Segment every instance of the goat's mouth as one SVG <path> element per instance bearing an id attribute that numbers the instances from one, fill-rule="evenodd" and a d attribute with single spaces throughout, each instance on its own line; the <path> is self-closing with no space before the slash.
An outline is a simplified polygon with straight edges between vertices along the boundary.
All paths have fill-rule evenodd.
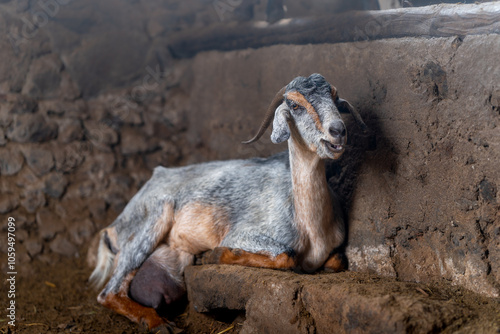
<path id="1" fill-rule="evenodd" d="M 336 159 L 343 153 L 345 149 L 345 145 L 344 144 L 340 144 L 334 143 L 324 140 L 322 140 L 322 142 L 326 152 L 331 158 Z"/>

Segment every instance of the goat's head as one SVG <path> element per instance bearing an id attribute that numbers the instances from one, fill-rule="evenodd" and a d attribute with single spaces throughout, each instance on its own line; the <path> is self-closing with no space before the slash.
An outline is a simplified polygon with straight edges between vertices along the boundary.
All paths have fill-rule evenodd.
<path id="1" fill-rule="evenodd" d="M 355 119 L 365 131 L 366 126 L 354 109 L 348 102 L 338 97 L 336 89 L 327 82 L 324 77 L 319 74 L 313 74 L 307 78 L 303 77 L 297 77 L 279 91 L 276 95 L 257 134 L 251 139 L 245 143 L 251 143 L 259 139 L 274 118 L 271 140 L 275 143 L 280 143 L 293 137 L 305 144 L 308 149 L 315 152 L 321 159 L 338 159 L 344 151 L 347 138 L 347 134 L 345 125 L 339 113 L 352 113 Z"/>

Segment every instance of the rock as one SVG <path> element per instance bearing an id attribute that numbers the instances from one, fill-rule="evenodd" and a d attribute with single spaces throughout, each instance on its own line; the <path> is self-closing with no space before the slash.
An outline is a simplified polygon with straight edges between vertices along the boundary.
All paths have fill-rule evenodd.
<path id="1" fill-rule="evenodd" d="M 178 164 L 180 156 L 179 148 L 171 142 L 165 142 L 161 144 L 161 148 L 159 151 L 146 155 L 145 159 L 147 168 L 151 170 L 158 166 L 162 166 L 166 167 L 170 166 L 174 166 Z"/>
<path id="2" fill-rule="evenodd" d="M 26 80 L 22 90 L 23 93 L 36 98 L 54 98 L 59 96 L 59 87 L 61 83 L 61 72 L 63 65 L 57 54 L 49 54 L 38 58 L 34 59 L 31 64 Z"/>
<path id="3" fill-rule="evenodd" d="M 91 218 L 98 221 L 103 221 L 106 217 L 106 203 L 104 200 L 97 198 L 91 198 L 88 203 L 88 207 L 91 215 Z"/>
<path id="4" fill-rule="evenodd" d="M 57 100 L 43 100 L 39 102 L 39 104 L 38 111 L 42 114 L 50 116 L 63 116 L 65 112 L 64 104 L 61 101 Z"/>
<path id="5" fill-rule="evenodd" d="M 53 238 L 56 234 L 65 231 L 65 225 L 63 221 L 60 217 L 56 215 L 53 211 L 47 208 L 43 208 L 38 210 L 36 216 L 36 221 L 38 228 L 38 233 L 41 238 L 45 240 L 49 240 Z"/>
<path id="6" fill-rule="evenodd" d="M 45 193 L 53 198 L 57 199 L 61 197 L 65 190 L 68 183 L 65 176 L 63 174 L 59 173 L 52 173 L 45 179 L 44 183 L 44 187 L 43 190 Z"/>
<path id="7" fill-rule="evenodd" d="M 118 141 L 118 135 L 116 131 L 110 126 L 103 122 L 98 122 L 92 120 L 84 122 L 84 126 L 86 131 L 86 136 L 91 143 L 99 150 L 107 152 L 111 151 L 109 146 L 116 144 Z"/>
<path id="8" fill-rule="evenodd" d="M 0 104 L 0 127 L 2 127 L 7 128 L 13 121 L 13 115 L 8 112 L 8 108 L 7 104 Z"/>
<path id="9" fill-rule="evenodd" d="M 54 155 L 56 170 L 62 172 L 71 172 L 83 163 L 86 157 L 86 156 L 90 154 L 91 144 L 79 141 L 67 144 L 61 149 L 53 151 Z"/>
<path id="10" fill-rule="evenodd" d="M 24 207 L 28 213 L 35 213 L 37 209 L 38 208 L 46 204 L 46 200 L 44 195 L 42 191 L 37 189 L 33 190 L 28 190 L 24 192 L 23 197 L 22 197 L 20 202 L 22 207 Z"/>
<path id="11" fill-rule="evenodd" d="M 83 164 L 81 169 L 83 173 L 102 175 L 99 177 L 103 177 L 108 174 L 112 172 L 116 164 L 116 160 L 113 153 L 103 153 L 99 152 L 91 155 L 88 155 L 84 164 Z"/>
<path id="12" fill-rule="evenodd" d="M 4 130 L 1 127 L 0 130 L 0 146 L 5 146 L 7 142 L 6 139 Z"/>
<path id="13" fill-rule="evenodd" d="M 31 237 L 24 241 L 24 244 L 29 255 L 33 258 L 40 254 L 42 254 L 41 253 L 43 249 L 43 244 L 40 240 L 39 238 Z"/>
<path id="14" fill-rule="evenodd" d="M 58 129 L 57 124 L 53 122 L 47 122 L 43 116 L 39 114 L 29 115 L 24 114 L 20 115 L 16 115 L 7 130 L 7 136 L 10 140 L 23 143 L 30 142 L 44 142 L 56 138 Z"/>
<path id="15" fill-rule="evenodd" d="M 25 247 L 24 244 L 20 243 L 16 243 L 16 264 L 25 264 L 30 262 L 31 260 Z M 21 272 L 25 270 L 26 269 L 23 268 L 27 266 L 19 266 Z"/>
<path id="16" fill-rule="evenodd" d="M 82 221 L 87 218 L 88 218 L 90 214 L 88 210 L 86 201 L 82 200 L 80 197 L 70 193 L 68 188 L 66 193 L 60 201 L 55 206 L 57 214 L 62 217 L 66 221 Z"/>
<path id="17" fill-rule="evenodd" d="M 17 196 L 13 194 L 0 194 L 0 214 L 4 214 L 8 213 L 12 211 L 18 207 L 19 203 Z"/>
<path id="18" fill-rule="evenodd" d="M 144 112 L 143 108 L 139 106 L 136 102 L 132 101 L 125 96 L 117 95 L 113 95 L 104 101 L 107 110 L 109 110 L 109 115 L 118 121 L 119 123 L 135 125 L 139 125 L 143 124 L 143 120 L 141 116 Z"/>
<path id="19" fill-rule="evenodd" d="M 48 100 L 40 101 L 38 105 L 38 111 L 44 115 L 51 116 L 65 116 L 65 119 L 82 119 L 86 117 L 86 105 L 84 100 L 80 100 L 69 102 L 59 100 Z"/>
<path id="20" fill-rule="evenodd" d="M 60 95 L 63 99 L 68 100 L 73 100 L 81 96 L 81 93 L 79 88 L 75 82 L 72 78 L 70 74 L 65 71 L 64 70 L 61 74 Z"/>
<path id="21" fill-rule="evenodd" d="M 127 127 L 122 129 L 121 134 L 121 143 L 120 147 L 122 154 L 126 155 L 142 153 L 148 151 L 149 147 L 148 146 L 148 138 L 142 133 L 135 128 Z"/>
<path id="22" fill-rule="evenodd" d="M 35 174 L 31 168 L 24 168 L 16 175 L 15 179 L 15 183 L 17 187 L 22 188 L 25 190 L 31 190 L 40 188 L 41 182 L 41 181 L 37 175 Z"/>
<path id="23" fill-rule="evenodd" d="M 55 239 L 50 243 L 50 250 L 55 253 L 69 257 L 75 256 L 78 252 L 78 250 L 74 244 L 70 242 L 67 238 L 62 235 L 57 235 Z"/>
<path id="24" fill-rule="evenodd" d="M 311 275 L 301 275 L 292 272 L 223 265 L 188 266 L 185 271 L 186 285 L 192 312 L 217 312 L 218 315 L 244 313 L 246 318 L 242 325 L 240 333 L 339 333 L 343 332 L 370 333 L 405 333 L 409 332 L 428 333 L 438 328 L 442 331 L 447 329 L 453 332 L 458 318 L 478 328 L 494 328 L 497 317 L 496 302 L 490 302 L 486 309 L 474 308 L 479 296 L 449 285 L 431 286 L 380 278 L 374 275 L 346 272 L 332 274 L 322 273 Z"/>
<path id="25" fill-rule="evenodd" d="M 68 232 L 71 238 L 72 242 L 79 246 L 88 241 L 96 233 L 96 229 L 92 221 L 88 218 L 81 221 L 73 221 L 68 228 Z"/>
<path id="26" fill-rule="evenodd" d="M 92 197 L 93 194 L 95 194 L 94 189 L 94 182 L 90 180 L 85 180 L 77 182 L 72 182 L 68 187 L 66 197 L 70 198 L 73 197 L 82 198 L 80 199 Z"/>
<path id="27" fill-rule="evenodd" d="M 21 209 L 17 209 L 9 214 L 11 216 L 15 218 L 16 228 L 16 229 L 20 229 L 31 230 L 32 228 L 35 224 L 35 216 L 31 214 L 26 215 L 28 214 Z"/>
<path id="28" fill-rule="evenodd" d="M 24 159 L 22 155 L 19 151 L 7 148 L 0 148 L 0 175 L 14 175 L 20 171 L 24 163 Z"/>
<path id="29" fill-rule="evenodd" d="M 105 201 L 110 207 L 112 209 L 117 213 L 118 213 L 122 212 L 126 205 L 128 201 L 127 200 L 124 196 L 122 191 L 109 191 L 109 190 L 104 193 L 103 198 Z"/>
<path id="30" fill-rule="evenodd" d="M 37 106 L 36 100 L 28 96 L 19 94 L 7 94 L 7 101 L 8 105 L 7 109 L 9 113 L 14 114 L 29 114 L 34 113 Z"/>
<path id="31" fill-rule="evenodd" d="M 489 203 L 496 203 L 497 189 L 496 184 L 486 179 L 485 179 L 480 182 L 479 187 L 479 192 L 483 200 Z"/>
<path id="32" fill-rule="evenodd" d="M 60 142 L 65 144 L 76 140 L 80 140 L 83 138 L 84 134 L 82 126 L 81 121 L 77 119 L 69 119 L 65 118 L 59 122 L 59 131 L 58 138 Z"/>
<path id="33" fill-rule="evenodd" d="M 23 149 L 24 156 L 28 165 L 33 171 L 36 175 L 40 176 L 44 175 L 50 171 L 54 166 L 54 158 L 51 151 L 46 149 L 30 146 Z"/>
<path id="34" fill-rule="evenodd" d="M 19 242 L 24 244 L 24 242 L 28 237 L 28 233 L 26 229 L 19 228 L 18 229 L 16 225 L 16 233 L 15 231 L 16 238 L 16 242 Z"/>

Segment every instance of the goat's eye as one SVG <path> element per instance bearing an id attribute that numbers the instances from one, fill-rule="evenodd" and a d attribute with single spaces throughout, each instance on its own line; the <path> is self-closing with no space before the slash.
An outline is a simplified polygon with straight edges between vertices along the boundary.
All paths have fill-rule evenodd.
<path id="1" fill-rule="evenodd" d="M 299 107 L 300 106 L 296 103 L 292 101 L 291 103 L 290 101 L 290 106 L 293 110 L 297 110 Z"/>

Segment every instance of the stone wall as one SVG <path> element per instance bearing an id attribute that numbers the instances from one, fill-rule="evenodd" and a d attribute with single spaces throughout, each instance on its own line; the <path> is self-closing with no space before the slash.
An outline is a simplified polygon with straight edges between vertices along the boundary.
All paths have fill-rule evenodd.
<path id="1" fill-rule="evenodd" d="M 500 96 L 498 56 L 500 41 L 498 34 L 443 38 L 403 38 L 354 43 L 276 46 L 227 52 L 205 51 L 191 59 L 173 60 L 167 49 L 167 39 L 181 29 L 202 28 L 212 22 L 221 23 L 214 8 L 198 1 L 201 10 L 194 16 L 182 5 L 164 1 L 162 6 L 140 1 L 114 6 L 112 2 L 59 2 L 48 8 L 31 1 L 0 1 L 0 213 L 1 225 L 0 238 L 6 240 L 7 217 L 16 217 L 19 263 L 27 263 L 36 258 L 53 263 L 60 256 L 79 255 L 92 234 L 112 221 L 158 164 L 169 166 L 212 160 L 267 155 L 285 149 L 286 145 L 273 146 L 267 136 L 251 147 L 238 144 L 252 135 L 276 91 L 296 76 L 321 72 L 363 115 L 372 132 L 362 136 L 350 118 L 346 116 L 351 145 L 341 161 L 329 164 L 328 177 L 348 208 L 350 229 L 348 255 L 352 271 L 367 271 L 411 281 L 447 280 L 488 296 L 499 296 L 500 282 L 499 147 Z M 168 19 L 175 11 L 177 20 Z"/>

